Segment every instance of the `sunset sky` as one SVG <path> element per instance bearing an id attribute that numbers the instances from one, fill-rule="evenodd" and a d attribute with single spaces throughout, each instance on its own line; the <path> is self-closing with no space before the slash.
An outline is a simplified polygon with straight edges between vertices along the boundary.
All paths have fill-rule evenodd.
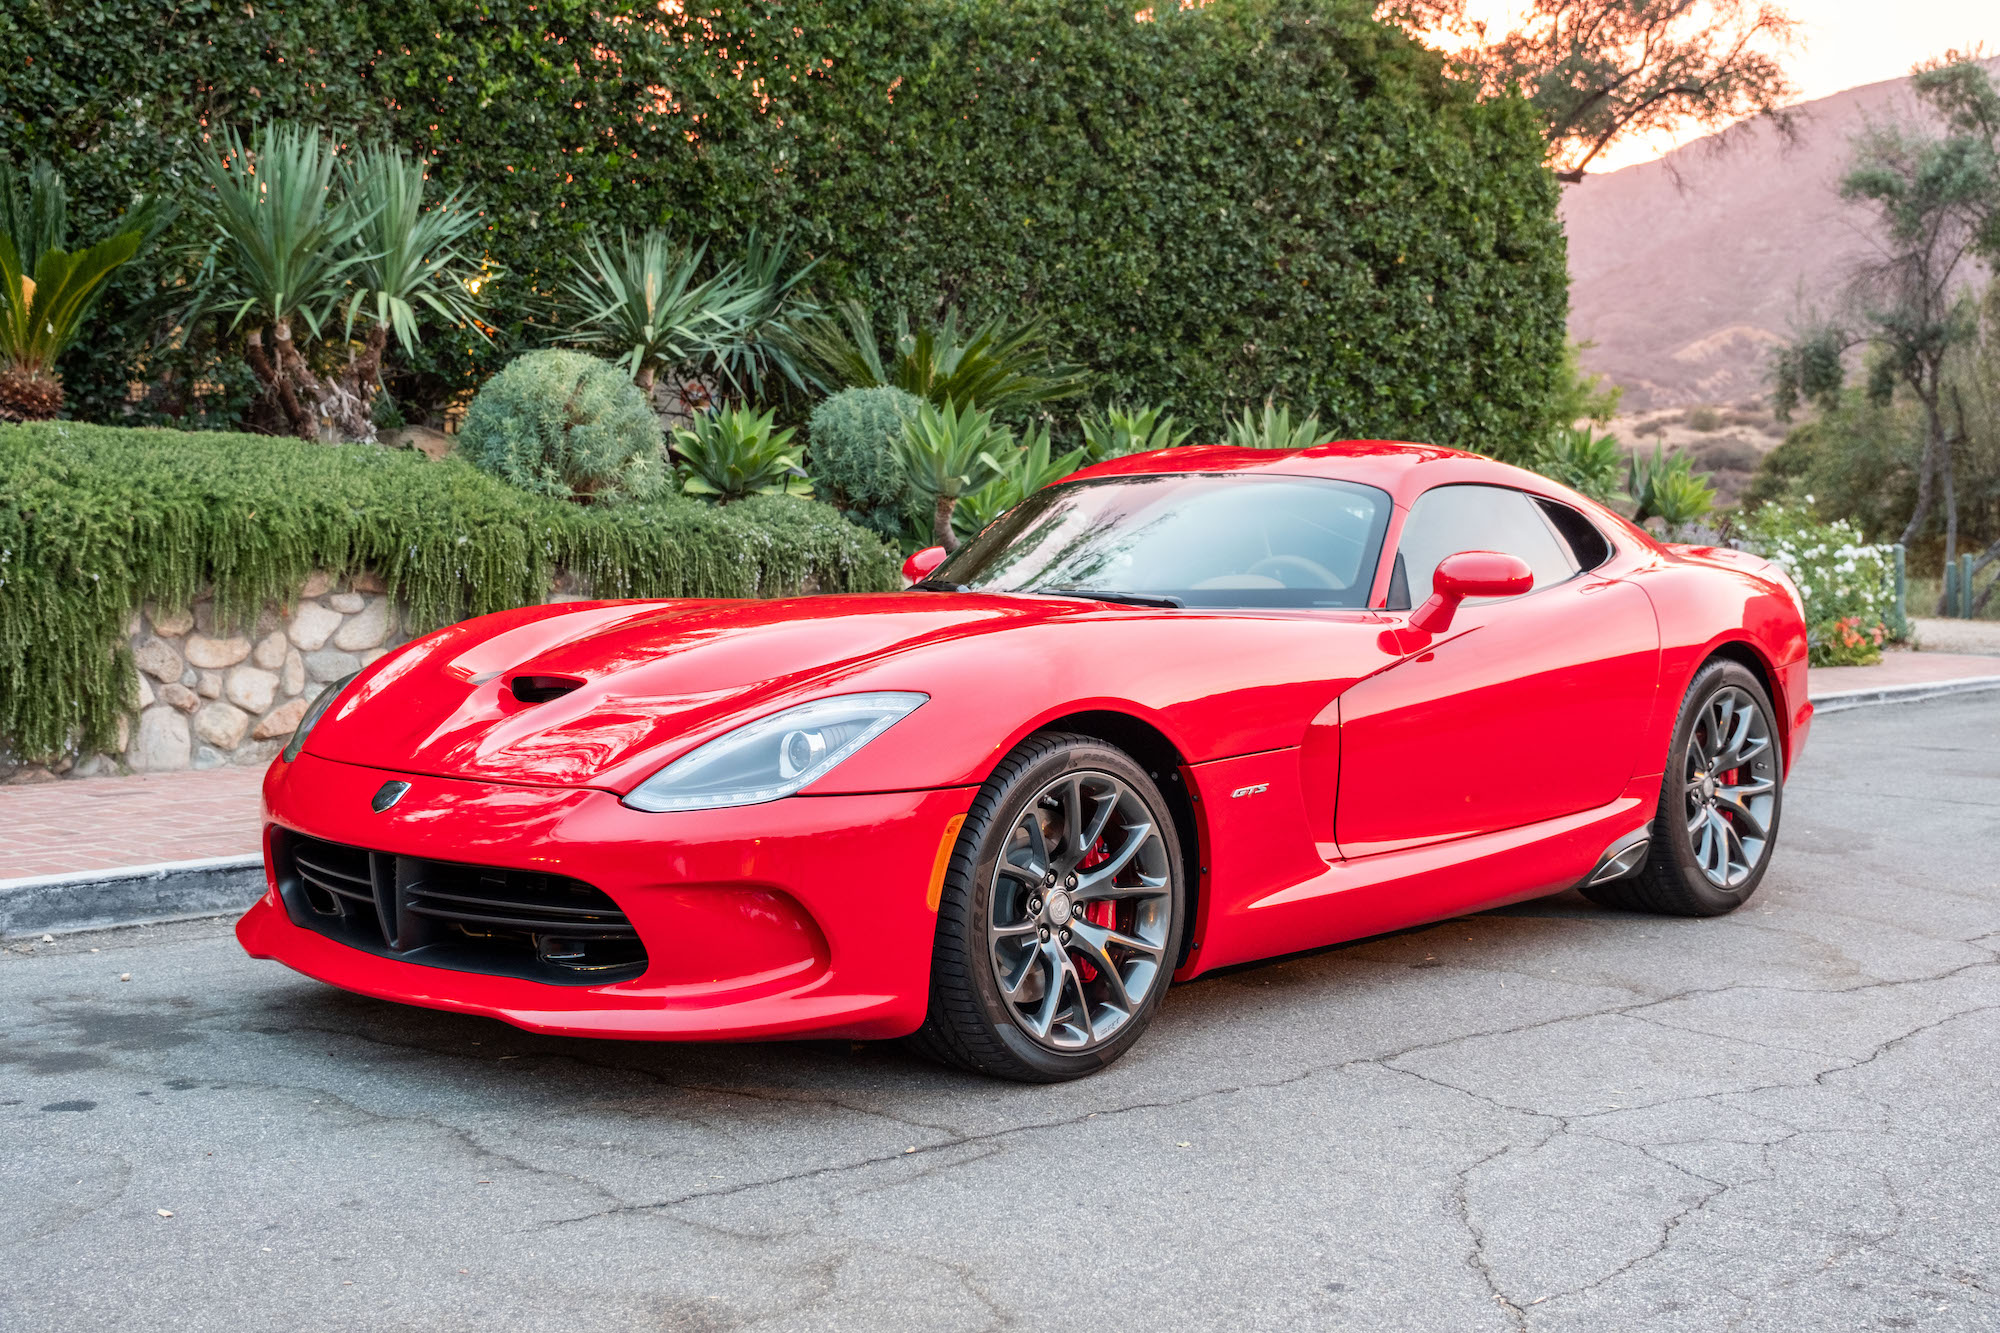
<path id="1" fill-rule="evenodd" d="M 1790 71 L 1804 101 L 1860 85 L 1904 76 L 1915 63 L 1948 50 L 1983 43 L 1989 55 L 2000 54 L 2000 0 L 1794 0 L 1784 7 L 1803 24 L 1802 42 L 1789 56 Z M 1617 146 L 1592 163 L 1592 171 L 1609 170 L 1653 158 L 1676 145 L 1676 137 L 1666 136 L 1654 141 L 1637 141 Z M 1516 0 L 1476 0 L 1470 9 L 1498 26 L 1506 14 L 1527 7 Z M 1680 138 L 1698 137 L 1702 131 L 1693 129 Z"/>

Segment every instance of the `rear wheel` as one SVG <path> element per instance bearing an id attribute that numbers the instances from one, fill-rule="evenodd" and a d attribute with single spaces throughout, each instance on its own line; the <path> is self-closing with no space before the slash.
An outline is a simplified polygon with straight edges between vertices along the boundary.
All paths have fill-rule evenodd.
<path id="1" fill-rule="evenodd" d="M 1758 678 L 1739 663 L 1719 659 L 1704 666 L 1688 689 L 1669 754 L 1647 859 L 1635 877 L 1583 889 L 1586 896 L 1607 906 L 1691 916 L 1727 914 L 1749 899 L 1761 881 L 1774 848 L 1782 806 L 1782 765 L 1774 710 Z"/>
<path id="2" fill-rule="evenodd" d="M 912 1043 L 930 1057 L 1000 1077 L 1041 1083 L 1079 1077 L 1108 1065 L 1134 1043 L 1159 1006 L 1177 959 L 1183 922 L 1183 878 L 1171 814 L 1155 783 L 1129 756 L 1091 737 L 1050 733 L 1029 738 L 999 765 L 974 800 L 949 865 L 940 901 L 928 1016 Z"/>

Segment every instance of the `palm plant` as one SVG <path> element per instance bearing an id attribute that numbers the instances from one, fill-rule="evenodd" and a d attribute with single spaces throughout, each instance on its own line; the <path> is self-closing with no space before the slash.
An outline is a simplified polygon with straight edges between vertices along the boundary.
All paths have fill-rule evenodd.
<path id="1" fill-rule="evenodd" d="M 774 429 L 774 412 L 759 413 L 741 406 L 694 413 L 689 427 L 674 430 L 674 452 L 679 456 L 682 488 L 687 493 L 712 497 L 720 504 L 754 495 L 788 490 L 793 477 L 804 477 L 797 451 L 788 448 L 794 432 L 790 428 Z"/>
<path id="2" fill-rule="evenodd" d="M 452 192 L 430 209 L 424 206 L 425 179 L 422 167 L 396 147 L 363 148 L 340 163 L 339 176 L 345 198 L 363 220 L 350 242 L 354 255 L 345 303 L 347 335 L 351 338 L 357 321 L 363 323 L 362 352 L 349 365 L 350 390 L 369 400 L 379 388 L 383 355 L 391 332 L 406 353 L 414 353 L 420 341 L 420 323 L 425 309 L 454 325 L 469 326 L 486 336 L 477 319 L 478 301 L 472 283 L 476 267 L 456 247 L 480 222 L 463 189 Z"/>
<path id="3" fill-rule="evenodd" d="M 1535 451 L 1531 463 L 1533 469 L 1602 503 L 1610 503 L 1621 497 L 1619 484 L 1627 470 L 1626 456 L 1617 438 L 1610 434 L 1599 434 L 1588 425 L 1557 428 Z"/>
<path id="4" fill-rule="evenodd" d="M 1042 321 L 1033 319 L 1013 328 L 997 317 L 963 328 L 957 310 L 949 310 L 936 322 L 913 328 L 906 316 L 899 314 L 886 359 L 877 338 L 873 313 L 861 301 L 842 302 L 835 313 L 800 322 L 797 338 L 803 355 L 827 383 L 848 387 L 894 386 L 942 407 L 948 401 L 1003 417 L 1084 392 L 1090 381 L 1081 369 L 1049 362 Z"/>
<path id="5" fill-rule="evenodd" d="M 1307 415 L 1294 424 L 1288 405 L 1276 404 L 1268 397 L 1259 416 L 1246 406 L 1240 419 L 1227 423 L 1226 442 L 1233 446 L 1266 449 L 1303 449 L 1331 442 L 1338 437 L 1335 432 L 1323 428 L 1316 415 Z"/>
<path id="6" fill-rule="evenodd" d="M 1637 506 L 1633 518 L 1638 524 L 1654 517 L 1660 518 L 1671 531 L 1695 522 L 1709 513 L 1713 506 L 1714 490 L 1706 478 L 1693 473 L 1690 460 L 1685 454 L 1665 455 L 1663 448 L 1657 444 L 1651 459 L 1635 454 L 1630 463 L 1629 493 Z"/>
<path id="7" fill-rule="evenodd" d="M 97 290 L 116 268 L 131 258 L 141 245 L 142 233 L 136 229 L 111 237 L 75 254 L 53 248 L 42 249 L 32 279 L 26 275 L 11 237 L 0 236 L 0 418 L 13 421 L 54 418 L 61 409 L 63 396 L 60 378 L 54 368 L 57 359 L 74 338 Z"/>
<path id="8" fill-rule="evenodd" d="M 1094 463 L 1131 454 L 1175 447 L 1185 442 L 1193 429 L 1179 427 L 1174 417 L 1159 406 L 1126 407 L 1114 404 L 1100 412 L 1088 412 L 1078 419 L 1085 440 L 1084 451 L 1089 461 Z"/>
<path id="9" fill-rule="evenodd" d="M 70 248 L 65 181 L 46 161 L 37 161 L 24 173 L 0 159 L 0 339 L 0 420 L 49 419 L 60 413 L 64 399 L 56 362 L 73 341 L 112 272 L 130 259 L 165 226 L 172 214 L 155 200 L 137 199 L 114 229 L 78 251 Z"/>
<path id="10" fill-rule="evenodd" d="M 346 275 L 369 256 L 354 244 L 373 212 L 337 195 L 334 189 L 335 153 L 333 145 L 313 130 L 276 122 L 263 126 L 249 147 L 231 130 L 224 132 L 221 156 L 199 159 L 212 192 L 202 203 L 211 236 L 197 285 L 196 311 L 217 310 L 230 316 L 231 328 L 247 324 L 245 357 L 296 433 L 309 440 L 318 433 L 321 403 L 330 396 L 297 348 L 300 333 L 316 337 L 341 296 Z"/>
<path id="11" fill-rule="evenodd" d="M 732 343 L 762 304 L 762 292 L 745 287 L 733 266 L 705 279 L 699 277 L 705 250 L 676 243 L 657 227 L 636 238 L 621 232 L 614 247 L 591 235 L 564 288 L 585 312 L 566 334 L 567 342 L 604 351 L 649 394 L 660 372 L 678 370 Z"/>
<path id="12" fill-rule="evenodd" d="M 1014 446 L 1010 433 L 994 424 L 992 412 L 969 406 L 962 411 L 949 399 L 941 406 L 926 402 L 907 423 L 897 450 L 915 494 L 932 501 L 931 530 L 934 542 L 952 552 L 959 545 L 953 530 L 953 512 L 961 496 L 978 490 L 1007 469 L 995 456 L 996 452 L 1007 457 Z"/>
<path id="13" fill-rule="evenodd" d="M 977 534 L 985 526 L 1041 488 L 1065 478 L 1089 461 L 1084 447 L 1053 455 L 1050 434 L 1046 424 L 1029 429 L 1015 453 L 1000 458 L 1001 472 L 977 489 L 961 496 L 953 512 L 954 532 L 962 542 Z"/>
<path id="14" fill-rule="evenodd" d="M 737 397 L 759 402 L 786 384 L 804 393 L 825 387 L 803 354 L 798 329 L 818 314 L 818 306 L 805 295 L 801 285 L 819 261 L 815 260 L 793 268 L 793 242 L 787 237 L 768 240 L 753 227 L 746 238 L 742 258 L 725 270 L 737 292 L 751 302 L 741 313 L 734 329 L 702 359 L 702 373 Z"/>

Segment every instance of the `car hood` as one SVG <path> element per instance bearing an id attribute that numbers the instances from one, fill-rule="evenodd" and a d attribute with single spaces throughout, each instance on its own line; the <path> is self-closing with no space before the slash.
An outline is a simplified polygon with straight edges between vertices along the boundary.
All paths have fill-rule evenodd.
<path id="1" fill-rule="evenodd" d="M 469 620 L 408 644 L 372 666 L 311 734 L 305 749 L 327 759 L 423 774 L 553 786 L 604 786 L 623 792 L 679 753 L 797 699 L 839 692 L 843 680 L 869 669 L 867 688 L 926 689 L 914 664 L 907 680 L 889 683 L 876 668 L 921 646 L 990 633 L 1016 625 L 1091 616 L 1097 608 L 1064 601 L 964 595 L 878 594 L 747 601 L 599 602 L 523 609 Z"/>

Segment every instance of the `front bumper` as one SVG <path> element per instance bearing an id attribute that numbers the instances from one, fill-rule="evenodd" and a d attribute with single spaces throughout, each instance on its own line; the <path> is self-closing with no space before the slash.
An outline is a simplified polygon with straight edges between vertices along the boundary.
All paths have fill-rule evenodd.
<path id="1" fill-rule="evenodd" d="M 885 1038 L 914 1032 L 926 1013 L 935 910 L 926 900 L 941 841 L 952 818 L 969 810 L 974 788 L 786 799 L 761 805 L 695 813 L 652 814 L 628 809 L 612 793 L 588 789 L 525 787 L 397 773 L 306 756 L 273 765 L 264 785 L 267 892 L 237 924 L 238 939 L 253 957 L 275 959 L 311 977 L 368 996 L 501 1019 L 528 1030 L 567 1035 L 644 1039 L 745 1039 L 806 1036 Z M 425 965 L 358 949 L 294 922 L 279 894 L 274 849 L 281 830 L 396 855 L 569 876 L 608 893 L 637 930 L 648 954 L 643 974 L 607 984 L 565 985 Z M 409 782 L 410 790 L 387 812 L 374 812 L 370 799 L 391 778 Z"/>

